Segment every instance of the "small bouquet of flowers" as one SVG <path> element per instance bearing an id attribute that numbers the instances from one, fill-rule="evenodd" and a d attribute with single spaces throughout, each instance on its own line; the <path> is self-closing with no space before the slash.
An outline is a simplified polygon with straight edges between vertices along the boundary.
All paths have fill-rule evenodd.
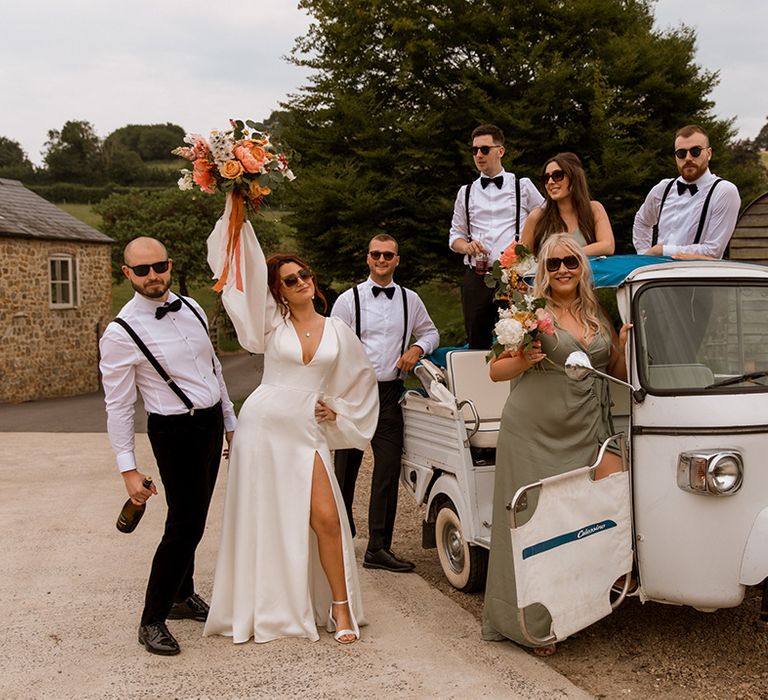
<path id="1" fill-rule="evenodd" d="M 499 309 L 499 320 L 495 326 L 496 341 L 486 359 L 488 360 L 506 350 L 516 352 L 522 348 L 527 350 L 537 338 L 539 333 L 554 334 L 554 321 L 545 308 L 546 302 L 544 298 L 534 296 L 530 294 L 530 288 L 523 277 L 530 271 L 534 258 L 529 249 L 523 244 L 513 243 L 502 254 L 486 277 L 486 285 L 496 289 L 495 298 L 506 301 L 508 307 Z"/>
<path id="2" fill-rule="evenodd" d="M 221 291 L 226 283 L 231 262 L 239 274 L 240 240 L 241 229 L 246 219 L 246 206 L 255 213 L 269 194 L 285 180 L 290 181 L 296 178 L 289 168 L 289 158 L 272 141 L 263 126 L 251 120 L 231 120 L 231 129 L 224 131 L 212 130 L 207 140 L 199 134 L 187 134 L 184 139 L 185 145 L 172 150 L 173 154 L 189 160 L 192 164 L 192 170 L 182 169 L 178 185 L 181 190 L 193 190 L 196 184 L 202 192 L 212 194 L 218 191 L 225 191 L 227 198 L 225 213 L 228 217 L 228 229 L 226 263 L 214 290 Z M 241 280 L 238 275 L 237 286 L 242 292 Z"/>

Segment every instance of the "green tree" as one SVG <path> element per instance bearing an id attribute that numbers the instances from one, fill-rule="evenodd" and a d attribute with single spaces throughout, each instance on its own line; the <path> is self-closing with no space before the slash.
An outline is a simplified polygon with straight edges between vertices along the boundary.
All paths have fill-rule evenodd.
<path id="1" fill-rule="evenodd" d="M 15 166 L 22 166 L 29 163 L 27 156 L 20 144 L 16 141 L 0 135 L 0 167 Z"/>
<path id="2" fill-rule="evenodd" d="M 221 216 L 224 206 L 224 195 L 209 195 L 198 192 L 190 193 L 173 188 L 153 192 L 137 191 L 126 194 L 113 194 L 93 208 L 103 219 L 102 231 L 116 240 L 116 244 L 112 248 L 112 270 L 115 281 L 122 281 L 123 248 L 131 240 L 139 236 L 153 236 L 165 244 L 174 262 L 173 273 L 181 293 L 186 295 L 191 284 L 211 281 L 211 272 L 207 264 L 206 240 L 216 222 Z M 251 219 L 260 241 L 267 252 L 274 248 L 276 242 L 275 225 L 259 216 L 252 216 Z"/>
<path id="3" fill-rule="evenodd" d="M 186 132 L 182 127 L 172 123 L 160 124 L 143 125 L 131 124 L 120 128 L 109 134 L 105 140 L 105 144 L 120 144 L 130 151 L 134 152 L 144 161 L 167 160 L 171 158 L 170 151 L 181 144 Z"/>
<path id="4" fill-rule="evenodd" d="M 101 142 L 90 122 L 84 121 L 67 121 L 61 130 L 48 130 L 48 140 L 44 146 L 44 161 L 51 179 L 61 181 L 88 184 L 98 184 L 104 182 L 104 169 Z"/>
<path id="5" fill-rule="evenodd" d="M 768 150 L 768 118 L 765 125 L 761 129 L 754 141 L 754 145 L 758 150 L 763 151 Z"/>
<path id="6" fill-rule="evenodd" d="M 478 123 L 495 122 L 507 133 L 506 168 L 536 178 L 545 159 L 559 151 L 574 150 L 585 163 L 593 196 L 606 204 L 621 249 L 630 245 L 632 217 L 650 188 L 660 178 L 675 172 L 671 151 L 675 129 L 692 122 L 704 123 L 722 140 L 712 139 L 716 151 L 722 151 L 732 135 L 727 124 L 713 118 L 709 95 L 718 78 L 694 63 L 695 33 L 687 28 L 661 33 L 654 30 L 650 0 L 534 0 L 514 4 L 504 0 L 301 0 L 300 6 L 316 18 L 307 35 L 297 41 L 292 61 L 313 70 L 309 83 L 289 101 L 281 129 L 286 140 L 303 155 L 291 200 L 295 224 L 305 255 L 335 280 L 349 282 L 361 276 L 361 268 L 349 266 L 349 259 L 359 259 L 369 236 L 380 228 L 399 239 L 404 260 L 398 277 L 410 285 L 441 274 L 454 278 L 459 258 L 448 251 L 447 236 L 456 189 L 476 176 L 468 149 L 470 132 Z"/>
<path id="7" fill-rule="evenodd" d="M 15 179 L 26 179 L 33 173 L 34 168 L 20 144 L 16 141 L 6 137 L 0 136 L 0 177 L 5 177 Z"/>
<path id="8" fill-rule="evenodd" d="M 105 173 L 109 181 L 127 185 L 144 182 L 147 174 L 147 167 L 138 153 L 128 148 L 120 142 L 107 139 L 104 143 L 102 151 Z"/>

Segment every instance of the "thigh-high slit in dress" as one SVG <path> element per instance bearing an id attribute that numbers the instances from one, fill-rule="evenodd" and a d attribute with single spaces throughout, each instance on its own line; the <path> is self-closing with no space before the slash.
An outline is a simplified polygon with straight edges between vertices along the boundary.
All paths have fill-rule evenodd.
<path id="1" fill-rule="evenodd" d="M 332 468 L 331 449 L 350 447 L 364 449 L 375 429 L 378 407 L 376 378 L 356 336 L 343 322 L 327 317 L 318 350 L 308 363 L 303 363 L 301 343 L 289 318 L 283 318 L 267 288 L 265 260 L 250 225 L 246 223 L 241 240 L 241 291 L 237 289 L 236 275 L 231 271 L 222 298 L 236 329 L 241 345 L 253 352 L 265 352 L 263 381 L 243 404 L 231 448 L 222 533 L 210 610 L 203 634 L 231 636 L 236 644 L 250 640 L 264 642 L 285 637 L 319 638 L 317 626 L 327 626 L 332 595 L 319 558 L 317 541 L 309 523 L 314 455 L 319 455 L 332 489 L 340 522 L 346 588 L 356 633 L 364 619 L 351 532 L 339 487 Z M 221 271 L 226 226 L 220 221 L 209 240 L 209 262 L 216 273 Z M 317 423 L 313 410 L 318 399 L 323 399 L 338 415 L 334 422 Z"/>

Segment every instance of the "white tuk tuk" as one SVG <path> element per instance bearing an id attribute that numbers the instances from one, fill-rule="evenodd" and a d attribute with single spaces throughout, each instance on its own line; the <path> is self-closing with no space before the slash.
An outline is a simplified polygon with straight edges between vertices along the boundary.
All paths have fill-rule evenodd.
<path id="1" fill-rule="evenodd" d="M 643 256 L 616 256 L 591 261 L 597 287 L 615 287 L 619 317 L 634 324 L 627 348 L 628 384 L 610 378 L 616 436 L 611 437 L 625 457 L 625 472 L 597 481 L 591 477 L 601 454 L 592 465 L 521 488 L 508 507 L 520 608 L 536 602 L 546 605 L 553 618 L 551 637 L 529 639 L 533 645 L 561 640 L 606 615 L 629 594 L 651 601 L 691 606 L 705 612 L 741 604 L 747 587 L 768 580 L 768 267 L 721 261 L 663 261 Z M 425 389 L 407 391 L 401 402 L 406 423 L 401 480 L 419 504 L 424 504 L 423 547 L 436 547 L 442 568 L 451 585 L 466 592 L 483 588 L 490 538 L 496 441 L 502 409 L 511 386 L 490 382 L 484 351 L 456 350 L 447 352 L 443 369 L 426 360 L 415 370 Z M 576 379 L 593 370 L 584 354 L 575 352 L 566 363 L 567 373 Z M 768 585 L 764 586 L 760 627 L 768 629 Z M 520 517 L 532 489 L 538 492 L 533 514 Z M 621 591 L 613 585 L 624 574 Z"/>

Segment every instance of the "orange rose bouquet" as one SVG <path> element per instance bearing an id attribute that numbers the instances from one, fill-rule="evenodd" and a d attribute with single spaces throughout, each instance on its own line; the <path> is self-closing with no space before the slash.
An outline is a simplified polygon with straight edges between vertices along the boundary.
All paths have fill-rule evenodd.
<path id="1" fill-rule="evenodd" d="M 183 141 L 186 145 L 178 147 L 171 152 L 191 162 L 192 170 L 182 168 L 178 185 L 181 190 L 193 190 L 196 186 L 205 193 L 224 191 L 227 195 L 225 214 L 228 218 L 228 227 L 226 264 L 214 289 L 220 292 L 226 282 L 231 262 L 239 272 L 240 240 L 240 231 L 246 219 L 246 207 L 256 213 L 268 195 L 284 182 L 296 179 L 289 167 L 289 158 L 272 139 L 263 126 L 251 120 L 230 120 L 231 128 L 225 131 L 212 130 L 207 139 L 199 134 L 187 134 Z M 238 275 L 237 286 L 241 290 L 241 283 Z"/>
<path id="2" fill-rule="evenodd" d="M 203 192 L 212 193 L 219 191 L 240 193 L 253 210 L 258 209 L 264 199 L 285 180 L 289 181 L 295 178 L 289 167 L 288 156 L 273 143 L 268 132 L 263 130 L 263 126 L 251 120 L 230 120 L 231 128 L 226 131 L 213 130 L 207 139 L 198 134 L 187 134 L 184 140 L 185 145 L 174 149 L 172 153 L 192 162 L 192 170 L 182 169 L 178 185 L 181 190 L 193 190 L 196 184 Z"/>

